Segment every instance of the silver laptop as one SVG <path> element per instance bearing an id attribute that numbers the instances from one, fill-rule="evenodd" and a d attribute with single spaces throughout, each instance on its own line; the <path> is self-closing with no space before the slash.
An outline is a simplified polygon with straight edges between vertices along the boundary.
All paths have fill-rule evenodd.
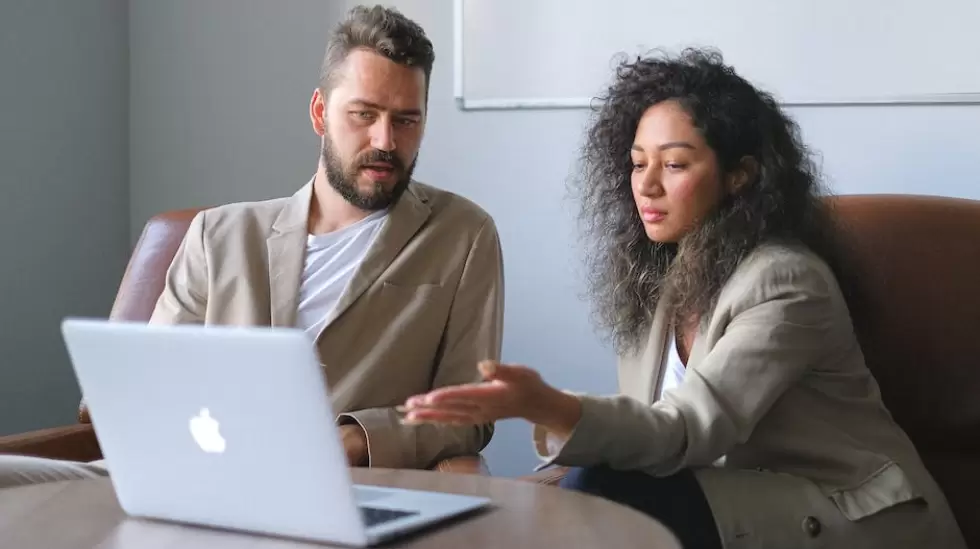
<path id="1" fill-rule="evenodd" d="M 158 326 L 87 319 L 65 319 L 62 332 L 122 509 L 131 516 L 194 524 L 354 546 L 372 545 L 438 522 L 486 507 L 490 500 L 483 498 L 353 484 L 323 375 L 312 343 L 302 331 L 282 328 Z"/>

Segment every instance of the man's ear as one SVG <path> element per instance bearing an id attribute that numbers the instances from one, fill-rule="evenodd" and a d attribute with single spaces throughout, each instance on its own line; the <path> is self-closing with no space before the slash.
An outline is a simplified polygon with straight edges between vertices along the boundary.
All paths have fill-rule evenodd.
<path id="1" fill-rule="evenodd" d="M 752 156 L 745 156 L 739 161 L 739 165 L 732 171 L 727 179 L 727 190 L 729 194 L 736 194 L 742 191 L 746 186 L 755 181 L 759 173 L 759 166 L 757 161 Z"/>
<path id="2" fill-rule="evenodd" d="M 325 106 L 325 98 L 319 88 L 315 89 L 311 98 L 310 107 L 310 116 L 312 125 L 315 133 L 322 137 L 325 133 L 325 120 L 324 116 Z"/>

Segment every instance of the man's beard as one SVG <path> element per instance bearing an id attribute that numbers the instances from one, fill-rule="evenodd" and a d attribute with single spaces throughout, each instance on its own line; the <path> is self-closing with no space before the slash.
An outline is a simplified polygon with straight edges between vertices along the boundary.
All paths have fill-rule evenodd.
<path id="1" fill-rule="evenodd" d="M 347 170 L 336 153 L 329 138 L 324 138 L 322 152 L 327 181 L 344 199 L 354 206 L 367 211 L 374 211 L 384 209 L 395 204 L 409 185 L 416 161 L 406 168 L 395 154 L 377 149 L 372 149 L 356 157 Z M 369 192 L 363 193 L 359 188 L 357 179 L 364 165 L 381 162 L 390 164 L 397 179 L 395 185 L 387 190 L 381 182 L 376 182 Z"/>

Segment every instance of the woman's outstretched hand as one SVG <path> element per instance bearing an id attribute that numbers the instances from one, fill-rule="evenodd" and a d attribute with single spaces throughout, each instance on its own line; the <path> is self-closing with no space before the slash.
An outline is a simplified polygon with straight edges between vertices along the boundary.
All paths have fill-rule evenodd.
<path id="1" fill-rule="evenodd" d="M 478 366 L 484 382 L 439 388 L 428 393 L 408 398 L 402 411 L 406 414 L 403 421 L 410 424 L 437 423 L 457 425 L 482 424 L 510 418 L 522 418 L 553 431 L 557 435 L 567 436 L 573 430 L 581 415 L 581 405 L 577 398 L 554 388 L 544 382 L 538 372 L 525 366 L 503 364 L 493 361 L 483 361 Z"/>

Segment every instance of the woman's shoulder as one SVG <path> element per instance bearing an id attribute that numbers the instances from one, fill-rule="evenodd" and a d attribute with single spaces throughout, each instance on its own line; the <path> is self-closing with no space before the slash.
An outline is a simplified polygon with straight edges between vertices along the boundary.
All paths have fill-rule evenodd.
<path id="1" fill-rule="evenodd" d="M 810 248 L 801 243 L 782 241 L 772 241 L 761 244 L 751 251 L 740 263 L 721 293 L 731 297 L 759 301 L 769 299 L 788 292 L 835 298 L 840 297 L 841 291 L 834 273 L 827 262 Z"/>

